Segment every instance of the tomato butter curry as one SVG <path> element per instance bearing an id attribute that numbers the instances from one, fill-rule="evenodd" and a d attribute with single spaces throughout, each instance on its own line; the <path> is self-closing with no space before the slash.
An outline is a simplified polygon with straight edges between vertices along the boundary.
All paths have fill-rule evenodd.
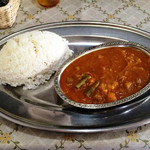
<path id="1" fill-rule="evenodd" d="M 126 97 L 131 95 L 135 93 L 145 86 L 150 80 L 150 56 L 143 52 L 134 48 L 128 47 L 110 47 L 112 48 L 107 48 L 91 52 L 78 58 L 69 65 L 65 69 L 62 74 L 60 80 L 60 85 L 61 89 L 66 96 L 70 99 L 74 101 L 79 103 L 92 104 L 100 104 L 112 102 Z"/>

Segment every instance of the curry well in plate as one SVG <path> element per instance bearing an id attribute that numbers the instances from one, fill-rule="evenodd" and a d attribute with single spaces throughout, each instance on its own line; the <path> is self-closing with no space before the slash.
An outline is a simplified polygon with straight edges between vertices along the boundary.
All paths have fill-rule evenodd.
<path id="1" fill-rule="evenodd" d="M 136 43 L 128 42 L 119 42 L 115 42 L 103 44 L 97 47 L 83 52 L 74 56 L 67 61 L 61 67 L 56 74 L 55 83 L 55 88 L 59 96 L 64 100 L 70 104 L 78 107 L 85 108 L 104 108 L 118 105 L 132 100 L 136 98 L 146 92 L 150 87 L 150 51 L 143 46 Z"/>

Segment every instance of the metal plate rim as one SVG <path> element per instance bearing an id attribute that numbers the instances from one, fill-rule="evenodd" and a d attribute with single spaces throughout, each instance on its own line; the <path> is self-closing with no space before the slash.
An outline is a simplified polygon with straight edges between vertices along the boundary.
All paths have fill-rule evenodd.
<path id="1" fill-rule="evenodd" d="M 150 32 L 140 29 L 136 28 L 132 26 L 128 26 L 120 24 L 108 22 L 108 24 L 106 21 L 106 23 L 99 21 L 67 21 L 65 22 L 58 22 L 48 23 L 40 25 L 36 25 L 31 27 L 28 27 L 24 29 L 22 29 L 12 33 L 11 34 L 4 37 L 0 39 L 1 43 L 3 43 L 3 40 L 7 40 L 7 38 L 10 38 L 19 34 L 22 33 L 32 30 L 42 29 L 43 31 L 46 28 L 50 27 L 51 28 L 61 27 L 65 26 L 63 27 L 78 26 L 96 26 L 101 27 L 99 26 L 114 28 L 120 28 L 122 29 L 131 31 L 142 35 L 143 36 L 148 37 L 150 40 Z"/>

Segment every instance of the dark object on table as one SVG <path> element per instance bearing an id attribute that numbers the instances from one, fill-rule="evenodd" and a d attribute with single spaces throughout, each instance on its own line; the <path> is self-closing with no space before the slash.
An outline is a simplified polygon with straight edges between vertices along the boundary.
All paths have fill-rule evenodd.
<path id="1" fill-rule="evenodd" d="M 8 4 L 9 0 L 0 0 L 0 7 L 4 6 Z"/>

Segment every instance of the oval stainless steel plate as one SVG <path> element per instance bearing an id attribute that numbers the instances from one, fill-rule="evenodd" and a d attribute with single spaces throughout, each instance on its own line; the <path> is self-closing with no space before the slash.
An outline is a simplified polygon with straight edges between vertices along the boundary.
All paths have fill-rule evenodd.
<path id="1" fill-rule="evenodd" d="M 51 80 L 46 84 L 41 86 L 35 90 L 24 91 L 21 87 L 15 88 L 8 86 L 0 86 L 0 116 L 1 116 L 11 121 L 25 126 L 34 128 L 38 129 L 61 132 L 65 132 L 86 133 L 95 132 L 110 131 L 129 128 L 130 127 L 142 125 L 150 122 L 150 91 L 148 91 L 143 95 L 131 102 L 126 105 L 122 105 L 114 107 L 107 109 L 108 108 L 97 110 L 87 110 L 74 107 L 64 102 L 56 93 L 54 89 L 54 81 L 52 77 Z M 95 22 L 88 22 L 83 21 L 79 22 L 70 22 L 47 24 L 33 27 L 29 28 L 19 31 L 0 40 L 0 49 L 6 41 L 16 35 L 33 30 L 47 30 L 58 34 L 64 37 L 69 40 L 69 44 L 70 48 L 75 52 L 80 52 L 90 48 L 106 42 L 110 42 L 118 40 L 125 41 L 130 41 L 135 42 L 150 48 L 150 33 L 134 28 L 121 25 L 107 23 Z"/>

